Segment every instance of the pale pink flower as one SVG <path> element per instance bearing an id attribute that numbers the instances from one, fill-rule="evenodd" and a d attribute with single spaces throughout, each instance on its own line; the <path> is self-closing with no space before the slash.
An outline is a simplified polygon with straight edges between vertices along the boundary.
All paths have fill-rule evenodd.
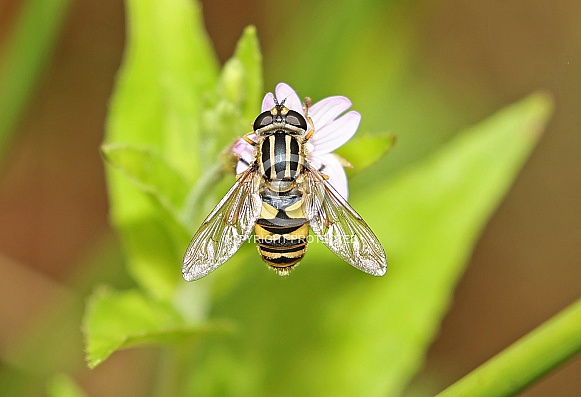
<path id="1" fill-rule="evenodd" d="M 329 182 L 346 200 L 348 196 L 348 185 L 346 175 L 342 165 L 338 158 L 332 152 L 347 142 L 355 134 L 362 116 L 356 111 L 347 111 L 351 106 L 350 100 L 342 96 L 332 96 L 321 100 L 310 107 L 308 113 L 312 120 L 315 128 L 315 132 L 307 143 L 307 159 L 317 169 L 329 177 Z M 232 151 L 239 159 L 236 169 L 237 174 L 246 170 L 255 157 L 255 148 L 240 137 L 232 147 Z M 276 97 L 279 103 L 284 100 L 284 105 L 290 109 L 298 112 L 304 116 L 301 100 L 293 89 L 285 83 L 279 83 L 275 88 Z M 265 96 L 262 103 L 262 112 L 269 110 L 275 106 L 273 93 L 268 92 Z M 249 138 L 256 142 L 257 137 L 252 133 Z"/>

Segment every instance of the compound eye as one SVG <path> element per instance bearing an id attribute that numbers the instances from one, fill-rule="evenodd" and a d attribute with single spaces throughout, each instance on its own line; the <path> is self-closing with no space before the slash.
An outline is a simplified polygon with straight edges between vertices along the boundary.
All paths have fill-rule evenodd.
<path id="1" fill-rule="evenodd" d="M 270 111 L 266 111 L 262 113 L 256 118 L 256 119 L 253 126 L 254 131 L 264 127 L 273 123 L 273 117 Z"/>
<path id="2" fill-rule="evenodd" d="M 305 118 L 299 113 L 295 111 L 291 110 L 289 110 L 286 116 L 286 123 L 300 128 L 304 130 L 307 130 L 307 124 Z"/>

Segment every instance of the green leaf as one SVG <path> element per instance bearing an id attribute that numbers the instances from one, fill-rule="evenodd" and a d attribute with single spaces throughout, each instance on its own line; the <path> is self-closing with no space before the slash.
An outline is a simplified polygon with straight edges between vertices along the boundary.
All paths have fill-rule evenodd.
<path id="1" fill-rule="evenodd" d="M 227 325 L 217 323 L 213 325 L 188 323 L 170 304 L 146 297 L 139 291 L 114 292 L 102 288 L 95 293 L 90 301 L 85 315 L 83 327 L 87 343 L 86 354 L 88 364 L 91 369 L 95 367 L 117 350 L 138 345 L 166 343 L 182 341 L 210 332 L 227 329 Z"/>
<path id="2" fill-rule="evenodd" d="M 4 46 L 0 54 L 0 118 L 0 159 L 3 153 L 4 147 L 9 141 L 10 135 L 34 89 L 36 82 L 42 75 L 42 71 L 48 62 L 58 38 L 62 25 L 66 17 L 71 0 L 54 0 L 50 1 L 30 1 L 22 2 L 22 9 L 14 28 L 6 39 L 1 41 Z"/>
<path id="3" fill-rule="evenodd" d="M 188 184 L 183 176 L 176 170 L 160 155 L 150 148 L 143 148 L 120 144 L 104 144 L 101 149 L 104 156 L 108 163 L 123 172 L 131 183 L 144 193 L 149 195 L 163 208 L 177 220 L 179 219 L 179 212 L 184 205 L 188 190 Z"/>
<path id="4" fill-rule="evenodd" d="M 62 374 L 54 377 L 49 383 L 47 393 L 49 397 L 85 397 L 86 395 L 79 387 L 72 378 L 67 375 Z"/>
<path id="5" fill-rule="evenodd" d="M 389 152 L 395 143 L 396 137 L 391 134 L 375 134 L 357 133 L 349 142 L 338 149 L 336 153 L 350 163 L 354 168 L 346 168 L 347 176 L 353 176 L 363 171 L 377 162 L 381 158 Z"/>
<path id="6" fill-rule="evenodd" d="M 357 311 L 364 313 L 352 319 L 355 326 L 348 329 L 344 344 L 336 347 L 336 352 L 355 350 L 368 362 L 348 360 L 348 364 L 334 369 L 343 377 L 363 366 L 369 370 L 359 382 L 370 383 L 364 395 L 398 394 L 417 370 L 447 308 L 455 285 L 462 273 L 482 229 L 508 189 L 536 143 L 551 112 L 551 101 L 545 95 L 536 94 L 510 107 L 475 127 L 461 134 L 436 154 L 389 183 L 384 183 L 359 202 L 355 193 L 355 206 L 381 215 L 378 221 L 371 217 L 369 222 L 384 243 L 390 263 L 386 283 L 374 282 L 370 285 L 356 284 L 346 293 L 342 293 L 343 305 L 357 304 Z M 360 390 L 361 386 L 353 382 L 344 382 L 346 390 Z M 348 326 L 344 319 L 339 319 L 336 329 Z M 362 340 L 361 333 L 365 333 L 368 337 Z"/>
<path id="7" fill-rule="evenodd" d="M 236 361 L 229 365 L 216 365 L 212 348 L 198 368 L 204 369 L 191 380 L 198 386 L 203 385 L 210 393 L 235 394 L 237 390 L 222 390 L 221 370 L 225 366 L 232 369 L 227 375 L 232 385 L 245 384 L 245 395 L 293 395 L 374 396 L 399 395 L 416 372 L 448 306 L 456 283 L 461 275 L 480 232 L 508 189 L 536 142 L 550 114 L 551 100 L 538 93 L 510 107 L 458 136 L 440 150 L 414 167 L 388 180 L 379 181 L 373 190 L 364 192 L 352 189 L 352 204 L 368 222 L 385 246 L 390 267 L 384 278 L 374 278 L 357 271 L 338 259 L 321 244 L 312 243 L 301 265 L 289 278 L 281 279 L 261 267 L 259 257 L 241 254 L 231 260 L 247 277 L 227 295 L 215 303 L 215 314 L 236 320 L 245 333 L 236 343 L 221 342 L 219 349 Z M 245 364 L 240 370 L 234 370 L 236 362 Z"/>
<path id="8" fill-rule="evenodd" d="M 218 64 L 204 30 L 198 3 L 186 0 L 159 2 L 151 0 L 127 0 L 128 31 L 125 55 L 110 107 L 105 145 L 119 144 L 131 147 L 152 147 L 161 160 L 156 163 L 159 168 L 173 169 L 185 179 L 185 186 L 178 183 L 164 187 L 164 196 L 170 201 L 182 196 L 184 188 L 190 188 L 199 176 L 203 167 L 202 158 L 201 118 L 204 98 L 214 89 L 218 76 Z M 180 280 L 179 264 L 189 237 L 175 225 L 175 221 L 167 216 L 143 189 L 128 181 L 127 176 L 117 170 L 109 168 L 107 173 L 109 189 L 112 222 L 119 232 L 127 257 L 130 272 L 137 282 L 155 296 L 171 299 Z"/>
<path id="9" fill-rule="evenodd" d="M 127 4 L 128 32 L 125 56 L 111 107 L 108 126 L 107 143 L 120 142 L 138 144 L 148 144 L 159 149 L 178 170 L 193 180 L 198 176 L 201 165 L 193 150 L 200 145 L 200 115 L 204 98 L 217 82 L 218 65 L 203 27 L 202 18 L 198 3 L 185 0 L 162 3 L 150 0 L 129 0 Z"/>

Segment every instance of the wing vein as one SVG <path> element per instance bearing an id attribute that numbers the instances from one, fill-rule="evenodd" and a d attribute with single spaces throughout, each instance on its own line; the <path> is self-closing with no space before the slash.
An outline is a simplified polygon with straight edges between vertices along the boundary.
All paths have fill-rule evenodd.
<path id="1" fill-rule="evenodd" d="M 217 268 L 233 255 L 250 235 L 259 216 L 262 202 L 258 193 L 258 177 L 255 167 L 249 167 L 239 178 L 230 190 L 208 216 L 192 239 L 184 256 L 182 268 L 183 277 L 188 281 L 196 280 L 208 274 Z"/>
<path id="2" fill-rule="evenodd" d="M 381 276 L 385 274 L 387 267 L 387 262 L 385 253 L 378 239 L 367 224 L 361 217 L 319 172 L 311 166 L 307 165 L 305 176 L 306 186 L 305 213 L 312 229 L 317 236 L 327 247 L 341 258 L 360 270 L 376 276 Z"/>

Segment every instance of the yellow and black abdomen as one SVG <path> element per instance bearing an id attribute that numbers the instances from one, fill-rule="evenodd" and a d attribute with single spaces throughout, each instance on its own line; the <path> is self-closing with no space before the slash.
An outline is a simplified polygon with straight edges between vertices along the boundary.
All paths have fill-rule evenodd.
<path id="1" fill-rule="evenodd" d="M 287 275 L 290 271 L 303 257 L 306 251 L 309 232 L 309 224 L 305 218 L 302 208 L 303 198 L 295 196 L 291 198 L 278 196 L 270 197 L 263 197 L 263 203 L 261 215 L 255 226 L 255 236 L 259 251 L 264 261 L 281 275 Z"/>

